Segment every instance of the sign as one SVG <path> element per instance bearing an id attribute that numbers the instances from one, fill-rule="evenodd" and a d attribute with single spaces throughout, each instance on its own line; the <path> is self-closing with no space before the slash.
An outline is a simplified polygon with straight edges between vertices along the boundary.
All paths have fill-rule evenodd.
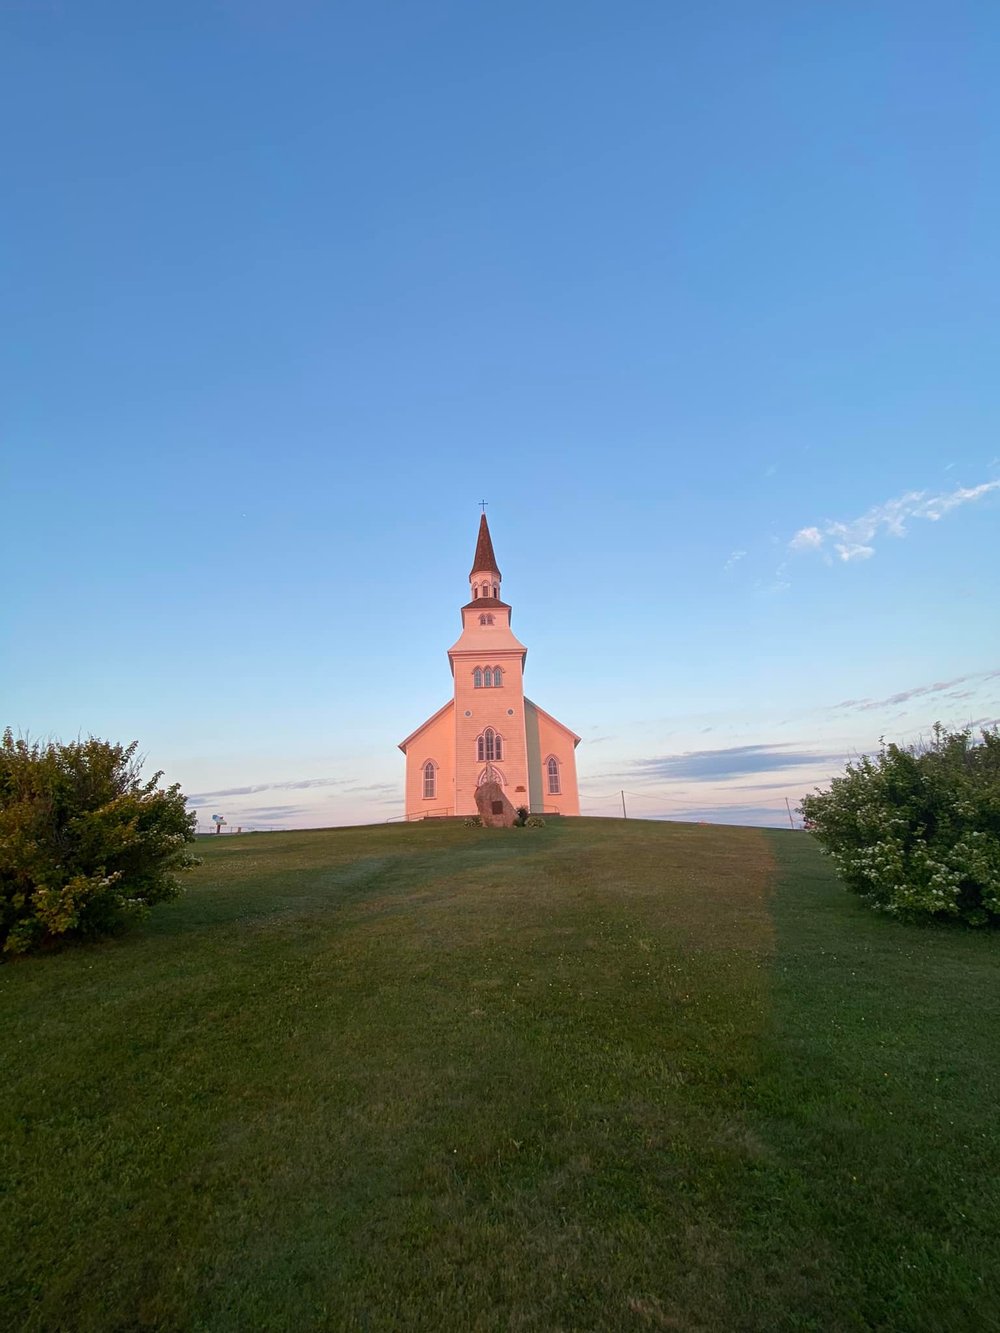
<path id="1" fill-rule="evenodd" d="M 217 824 L 222 824 L 226 822 L 223 816 L 218 814 L 212 816 L 212 820 Z"/>

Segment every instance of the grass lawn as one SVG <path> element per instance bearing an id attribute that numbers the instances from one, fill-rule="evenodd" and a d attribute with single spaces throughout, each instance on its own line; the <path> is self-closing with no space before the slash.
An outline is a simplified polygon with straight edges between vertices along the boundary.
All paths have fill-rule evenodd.
<path id="1" fill-rule="evenodd" d="M 1000 936 L 904 927 L 872 915 L 839 887 L 807 834 L 591 819 L 552 821 L 542 830 L 475 830 L 435 823 L 208 839 L 185 896 L 127 939 L 0 967 L 0 1326 L 5 1330 L 481 1330 L 1000 1329 Z"/>

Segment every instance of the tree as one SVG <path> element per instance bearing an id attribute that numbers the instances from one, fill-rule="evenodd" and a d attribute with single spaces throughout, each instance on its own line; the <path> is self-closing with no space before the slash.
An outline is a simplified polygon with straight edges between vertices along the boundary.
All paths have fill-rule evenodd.
<path id="1" fill-rule="evenodd" d="M 32 742 L 15 738 L 7 728 L 0 743 L 0 945 L 7 954 L 25 953 L 62 939 L 95 937 L 115 932 L 146 915 L 153 905 L 176 897 L 180 890 L 175 874 L 199 862 L 186 851 L 194 836 L 194 815 L 188 813 L 178 784 L 160 788 L 161 772 L 142 782 L 136 741 L 126 747 L 94 738 L 69 744 Z"/>
<path id="2" fill-rule="evenodd" d="M 1000 924 L 1000 734 L 996 727 L 982 731 L 977 742 L 969 729 L 950 732 L 937 723 L 928 745 L 905 747 L 883 742 L 879 753 L 848 764 L 845 776 L 833 780 L 829 789 L 805 796 L 800 807 L 807 826 L 834 860 L 843 881 L 876 908 L 905 919 L 959 919 L 970 925 Z"/>

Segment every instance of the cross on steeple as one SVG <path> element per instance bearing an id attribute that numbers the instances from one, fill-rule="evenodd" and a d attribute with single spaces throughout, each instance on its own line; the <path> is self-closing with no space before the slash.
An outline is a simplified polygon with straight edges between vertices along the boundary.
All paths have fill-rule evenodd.
<path id="1" fill-rule="evenodd" d="M 484 515 L 485 513 L 485 509 L 488 503 L 484 500 L 480 500 L 479 505 Z"/>

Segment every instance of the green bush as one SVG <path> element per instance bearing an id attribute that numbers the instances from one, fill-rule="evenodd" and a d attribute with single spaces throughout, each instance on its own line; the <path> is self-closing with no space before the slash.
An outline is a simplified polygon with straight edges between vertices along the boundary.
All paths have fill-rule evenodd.
<path id="1" fill-rule="evenodd" d="M 975 926 L 1000 924 L 1000 734 L 995 727 L 974 740 L 970 730 L 948 732 L 938 724 L 929 745 L 905 747 L 883 743 L 879 754 L 848 764 L 845 776 L 834 779 L 829 789 L 805 797 L 800 808 L 808 827 L 832 857 L 844 882 L 877 909 L 908 919 L 958 919 Z"/>
<path id="2" fill-rule="evenodd" d="M 0 947 L 9 954 L 25 953 L 62 939 L 93 937 L 113 933 L 145 915 L 153 904 L 171 899 L 180 891 L 174 873 L 197 863 L 185 847 L 194 837 L 195 814 L 188 814 L 178 785 L 159 789 L 160 772 L 144 783 L 139 777 L 141 763 L 134 758 L 138 743 L 122 746 L 92 738 L 66 745 L 15 740 L 8 728 L 0 743 Z"/>
<path id="3" fill-rule="evenodd" d="M 545 826 L 545 822 L 544 818 L 537 816 L 529 816 L 526 821 L 526 826 L 530 828 L 540 828 Z"/>
<path id="4" fill-rule="evenodd" d="M 465 817 L 464 824 L 465 828 L 475 828 L 482 827 L 482 821 L 479 815 Z"/>

